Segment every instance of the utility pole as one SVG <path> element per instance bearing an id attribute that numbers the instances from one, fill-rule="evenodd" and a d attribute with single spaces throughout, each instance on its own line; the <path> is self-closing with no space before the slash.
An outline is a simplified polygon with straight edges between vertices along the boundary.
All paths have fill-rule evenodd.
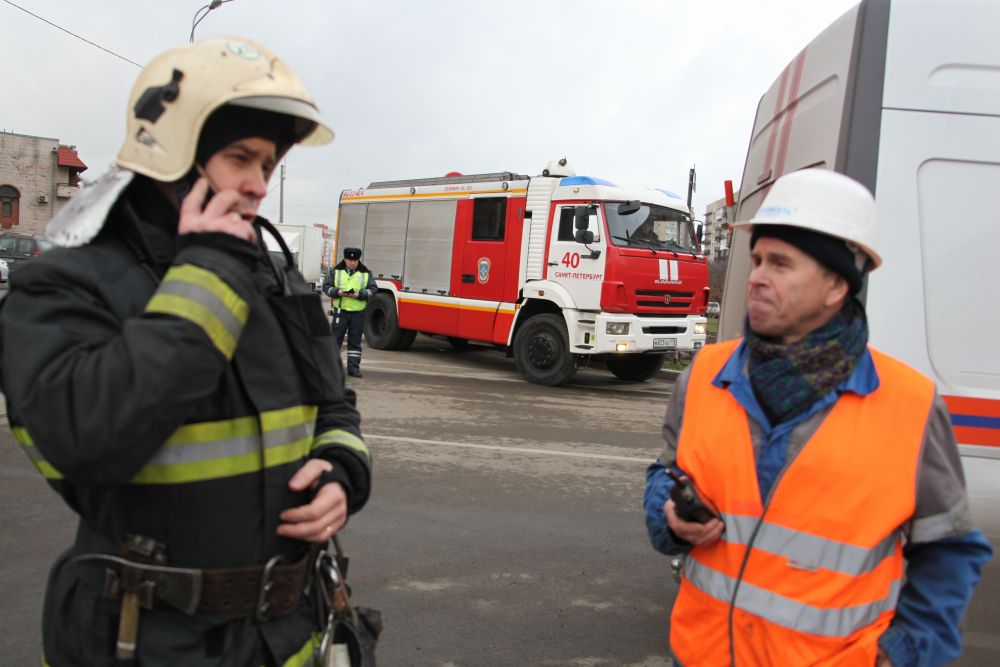
<path id="1" fill-rule="evenodd" d="M 687 195 L 687 204 L 689 211 L 693 218 L 695 217 L 692 206 L 692 197 L 693 193 L 696 189 L 696 170 L 694 164 L 689 171 L 689 179 Z"/>
<path id="2" fill-rule="evenodd" d="M 283 161 L 280 166 L 279 187 L 279 224 L 283 224 L 283 209 L 284 191 L 285 169 L 285 164 Z"/>

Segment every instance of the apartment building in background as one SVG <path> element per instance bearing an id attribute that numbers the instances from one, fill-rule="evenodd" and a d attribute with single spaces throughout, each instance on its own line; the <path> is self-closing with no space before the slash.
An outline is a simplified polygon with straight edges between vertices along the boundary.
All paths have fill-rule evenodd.
<path id="1" fill-rule="evenodd" d="M 708 204 L 705 213 L 702 245 L 703 252 L 711 262 L 725 258 L 728 254 L 732 220 L 726 217 L 731 214 L 727 210 L 724 197 Z M 734 195 L 735 201 L 739 202 L 739 191 L 735 191 Z M 735 216 L 735 206 L 731 213 Z"/>

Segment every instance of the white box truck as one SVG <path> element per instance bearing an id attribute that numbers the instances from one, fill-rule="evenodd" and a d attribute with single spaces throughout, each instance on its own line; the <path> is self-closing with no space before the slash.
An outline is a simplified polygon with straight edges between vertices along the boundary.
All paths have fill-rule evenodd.
<path id="1" fill-rule="evenodd" d="M 309 284 L 313 285 L 315 289 L 320 290 L 323 279 L 322 270 L 323 237 L 321 229 L 313 226 L 292 224 L 275 224 L 274 227 L 278 230 L 293 256 L 297 267 Z M 264 238 L 268 251 L 277 256 L 281 254 L 281 249 L 276 240 L 269 235 L 265 233 Z"/>

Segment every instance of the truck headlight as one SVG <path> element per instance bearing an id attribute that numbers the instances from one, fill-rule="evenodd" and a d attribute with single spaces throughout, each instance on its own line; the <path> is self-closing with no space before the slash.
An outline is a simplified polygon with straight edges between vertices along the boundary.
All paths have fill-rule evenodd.
<path id="1" fill-rule="evenodd" d="M 694 323 L 694 335 L 706 335 L 707 331 L 706 323 Z"/>
<path id="2" fill-rule="evenodd" d="M 609 335 L 628 335 L 630 327 L 630 322 L 606 322 L 606 333 Z"/>

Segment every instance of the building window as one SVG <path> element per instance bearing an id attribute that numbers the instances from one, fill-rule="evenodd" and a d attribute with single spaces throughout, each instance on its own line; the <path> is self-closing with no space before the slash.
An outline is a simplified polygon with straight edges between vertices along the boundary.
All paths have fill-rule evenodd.
<path id="1" fill-rule="evenodd" d="M 477 241 L 500 241 L 504 240 L 506 207 L 507 198 L 476 198 L 474 202 L 472 240 Z"/>
<path id="2" fill-rule="evenodd" d="M 0 185 L 0 226 L 5 229 L 9 229 L 13 226 L 18 224 L 19 212 L 19 202 L 20 194 L 17 189 L 9 185 Z"/>

